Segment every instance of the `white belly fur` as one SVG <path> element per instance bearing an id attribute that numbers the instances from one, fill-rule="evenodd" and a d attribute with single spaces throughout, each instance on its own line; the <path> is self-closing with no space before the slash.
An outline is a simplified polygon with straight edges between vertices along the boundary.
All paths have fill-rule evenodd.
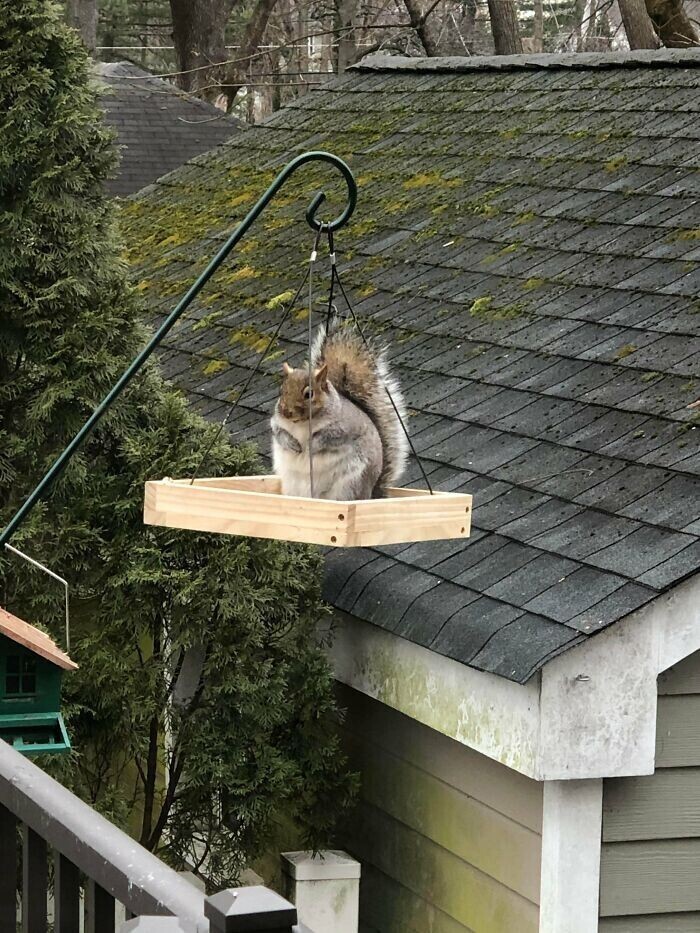
<path id="1" fill-rule="evenodd" d="M 349 454 L 347 450 L 331 450 L 320 453 L 314 453 L 313 462 L 314 490 L 313 497 L 319 498 L 345 500 L 355 498 L 352 492 L 358 479 L 367 467 L 361 456 Z M 302 449 L 300 453 L 295 453 L 277 443 L 273 437 L 272 449 L 274 473 L 282 478 L 282 495 L 311 498 L 310 472 L 308 448 L 308 422 L 290 422 L 285 419 L 278 422 L 297 440 Z M 320 430 L 325 426 L 326 418 L 322 417 L 314 421 L 314 431 Z"/>

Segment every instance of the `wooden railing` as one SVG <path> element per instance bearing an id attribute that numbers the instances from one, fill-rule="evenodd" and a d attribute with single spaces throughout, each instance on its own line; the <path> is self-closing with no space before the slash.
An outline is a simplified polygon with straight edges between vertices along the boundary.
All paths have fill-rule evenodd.
<path id="1" fill-rule="evenodd" d="M 116 933 L 115 904 L 122 903 L 130 920 L 122 926 L 123 933 L 232 933 L 236 931 L 288 933 L 312 933 L 298 924 L 295 907 L 265 886 L 227 890 L 207 898 L 202 892 L 3 741 L 0 741 L 0 933 L 16 933 L 20 913 L 22 933 L 46 933 L 48 926 L 48 901 L 52 894 L 54 933 L 79 933 L 81 904 L 84 911 L 84 933 Z M 22 849 L 22 880 L 18 886 L 18 827 Z M 50 882 L 49 855 L 53 858 L 54 872 Z"/>

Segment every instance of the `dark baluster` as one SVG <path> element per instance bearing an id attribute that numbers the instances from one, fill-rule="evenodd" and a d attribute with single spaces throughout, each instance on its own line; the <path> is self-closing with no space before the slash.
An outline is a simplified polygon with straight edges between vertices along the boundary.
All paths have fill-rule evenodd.
<path id="1" fill-rule="evenodd" d="M 44 839 L 27 826 L 23 824 L 23 875 L 22 898 L 22 933 L 47 933 L 47 893 L 48 881 L 47 846 Z"/>
<path id="2" fill-rule="evenodd" d="M 17 821 L 14 815 L 5 807 L 0 804 L 0 931 L 14 933 L 16 929 L 17 901 L 17 838 L 16 834 L 17 826 Z"/>
<path id="3" fill-rule="evenodd" d="M 115 933 L 115 900 L 111 895 L 91 879 L 88 879 L 85 895 L 85 933 Z"/>
<path id="4" fill-rule="evenodd" d="M 80 881 L 79 872 L 76 866 L 64 856 L 56 851 L 54 859 L 54 871 L 55 933 L 78 933 L 79 929 L 80 901 Z"/>

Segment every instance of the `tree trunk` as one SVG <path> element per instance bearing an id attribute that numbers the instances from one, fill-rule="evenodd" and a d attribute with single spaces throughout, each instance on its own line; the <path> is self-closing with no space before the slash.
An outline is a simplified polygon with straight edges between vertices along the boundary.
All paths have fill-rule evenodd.
<path id="1" fill-rule="evenodd" d="M 355 28 L 356 24 L 355 20 L 357 12 L 357 0 L 335 0 L 337 39 L 337 70 L 339 75 L 357 60 L 357 49 Z"/>
<path id="2" fill-rule="evenodd" d="M 543 0 L 534 0 L 533 19 L 533 48 L 536 53 L 542 53 L 544 46 L 544 28 L 543 5 Z"/>
<path id="3" fill-rule="evenodd" d="M 79 33 L 83 42 L 92 55 L 96 49 L 98 16 L 97 0 L 67 0 L 66 11 L 68 21 Z"/>
<path id="4" fill-rule="evenodd" d="M 149 727 L 149 741 L 145 779 L 143 790 L 143 810 L 142 825 L 140 841 L 141 845 L 147 846 L 152 832 L 157 776 L 158 757 L 160 737 L 158 715 L 153 715 Z"/>
<path id="5" fill-rule="evenodd" d="M 173 40 L 177 57 L 178 69 L 182 73 L 177 76 L 178 87 L 212 100 L 216 99 L 221 93 L 222 73 L 217 64 L 226 60 L 225 39 L 225 29 L 232 5 L 232 0 L 169 0 L 173 26 Z"/>
<path id="6" fill-rule="evenodd" d="M 489 13 L 496 54 L 502 55 L 513 54 L 520 54 L 523 50 L 515 4 L 513 0 L 488 0 Z"/>
<path id="7" fill-rule="evenodd" d="M 230 110 L 238 93 L 246 84 L 246 80 L 251 68 L 251 57 L 257 53 L 261 44 L 271 14 L 278 0 L 257 0 L 256 4 L 246 26 L 244 36 L 237 57 L 240 61 L 228 66 L 226 73 L 225 86 L 223 90 L 227 98 L 228 109 Z"/>
<path id="8" fill-rule="evenodd" d="M 696 46 L 700 43 L 700 38 L 695 27 L 685 11 L 683 0 L 646 0 L 646 8 L 655 30 L 664 46 L 685 48 Z"/>
<path id="9" fill-rule="evenodd" d="M 619 0 L 620 11 L 627 38 L 631 49 L 658 48 L 660 43 L 646 9 L 645 0 Z"/>
<path id="10" fill-rule="evenodd" d="M 411 25 L 420 40 L 425 52 L 428 57 L 437 57 L 439 54 L 438 44 L 433 37 L 427 25 L 427 17 L 423 12 L 419 0 L 404 0 L 405 5 L 408 13 Z"/>

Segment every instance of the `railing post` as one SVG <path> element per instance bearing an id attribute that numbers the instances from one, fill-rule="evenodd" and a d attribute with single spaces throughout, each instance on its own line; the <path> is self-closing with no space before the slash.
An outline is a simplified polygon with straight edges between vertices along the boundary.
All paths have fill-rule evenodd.
<path id="1" fill-rule="evenodd" d="M 55 933 L 75 933 L 79 928 L 80 904 L 80 880 L 78 868 L 68 859 L 59 852 L 55 852 L 54 861 L 54 893 L 55 915 L 54 927 Z"/>
<path id="2" fill-rule="evenodd" d="M 15 815 L 4 806 L 0 804 L 0 931 L 15 931 L 17 918 L 17 821 Z"/>
<path id="3" fill-rule="evenodd" d="M 23 871 L 22 900 L 22 933 L 47 933 L 47 895 L 48 879 L 47 848 L 46 841 L 28 826 L 23 825 L 23 857 L 22 861 Z"/>
<path id="4" fill-rule="evenodd" d="M 335 933 L 358 933 L 359 923 L 359 892 L 361 868 L 360 863 L 343 851 L 325 851 L 315 853 L 308 851 L 282 853 L 282 865 L 285 895 L 296 905 L 299 920 L 316 932 L 331 931 Z"/>
<path id="5" fill-rule="evenodd" d="M 205 916 L 209 918 L 211 933 L 264 933 L 269 930 L 278 933 L 293 933 L 293 928 L 297 921 L 297 910 L 292 904 L 273 891 L 263 886 L 252 886 L 224 891 L 210 897 L 205 901 Z"/>

